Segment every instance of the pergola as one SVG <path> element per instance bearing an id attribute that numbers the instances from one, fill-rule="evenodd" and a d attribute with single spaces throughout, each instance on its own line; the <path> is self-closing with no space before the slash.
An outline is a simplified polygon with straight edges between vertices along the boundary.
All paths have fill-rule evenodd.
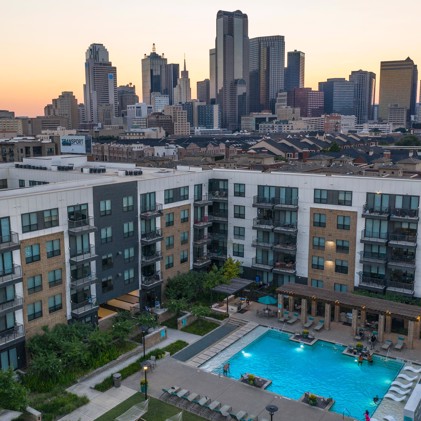
<path id="1" fill-rule="evenodd" d="M 392 318 L 398 318 L 408 322 L 408 348 L 413 349 L 413 340 L 419 340 L 421 323 L 421 308 L 417 306 L 344 292 L 339 292 L 316 288 L 298 284 L 288 284 L 277 288 L 278 298 L 278 317 L 282 319 L 284 309 L 283 302 L 286 295 L 289 300 L 289 308 L 293 308 L 294 298 L 301 299 L 301 319 L 304 324 L 307 320 L 308 314 L 308 300 L 311 300 L 311 315 L 315 317 L 318 302 L 324 303 L 325 308 L 324 327 L 329 330 L 330 326 L 332 306 L 334 310 L 334 315 L 333 319 L 336 323 L 340 321 L 340 307 L 345 306 L 352 309 L 352 325 L 353 334 L 356 335 L 358 327 L 358 317 L 359 313 L 361 323 L 365 323 L 367 313 L 378 315 L 378 338 L 381 343 L 384 339 L 384 333 L 391 333 Z"/>
<path id="2" fill-rule="evenodd" d="M 254 281 L 246 279 L 240 278 L 234 278 L 229 281 L 229 283 L 223 284 L 221 284 L 211 289 L 211 291 L 221 293 L 227 295 L 227 315 L 228 313 L 228 306 L 229 308 L 228 298 L 230 295 L 234 295 L 241 291 L 245 288 L 254 283 Z"/>

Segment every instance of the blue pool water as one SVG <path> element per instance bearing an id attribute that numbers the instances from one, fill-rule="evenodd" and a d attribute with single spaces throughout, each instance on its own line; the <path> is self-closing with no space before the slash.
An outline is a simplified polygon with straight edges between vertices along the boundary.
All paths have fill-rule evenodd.
<path id="1" fill-rule="evenodd" d="M 372 398 L 377 395 L 382 398 L 402 367 L 402 363 L 395 360 L 387 360 L 378 356 L 373 356 L 374 363 L 370 365 L 365 361 L 359 367 L 355 358 L 341 354 L 345 347 L 327 342 L 319 341 L 313 346 L 304 345 L 289 340 L 289 335 L 274 330 L 270 330 L 229 359 L 230 365 L 229 376 L 238 380 L 243 373 L 251 373 L 260 377 L 272 380 L 272 384 L 266 389 L 283 396 L 297 400 L 307 391 L 326 398 L 331 397 L 336 401 L 331 410 L 360 419 L 364 419 L 363 413 L 367 408 L 371 415 L 376 408 Z M 223 364 L 213 372 L 221 373 Z"/>

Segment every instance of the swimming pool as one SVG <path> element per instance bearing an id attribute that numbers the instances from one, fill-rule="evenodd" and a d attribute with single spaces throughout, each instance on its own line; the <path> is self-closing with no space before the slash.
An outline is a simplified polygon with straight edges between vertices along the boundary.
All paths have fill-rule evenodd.
<path id="1" fill-rule="evenodd" d="M 378 396 L 382 398 L 404 364 L 398 361 L 374 356 L 374 363 L 370 365 L 365 361 L 360 367 L 355 358 L 341 354 L 345 347 L 320 340 L 313 346 L 304 345 L 289 340 L 289 334 L 273 330 L 268 330 L 251 343 L 241 350 L 228 358 L 230 365 L 229 377 L 239 379 L 243 373 L 251 373 L 260 377 L 272 380 L 272 384 L 266 389 L 292 399 L 298 400 L 306 391 L 326 398 L 331 397 L 336 401 L 331 410 L 340 413 L 362 420 L 365 409 L 373 413 L 376 406 L 373 401 L 373 397 Z M 212 369 L 214 373 L 222 374 L 222 367 L 227 360 L 218 361 L 218 367 Z"/>

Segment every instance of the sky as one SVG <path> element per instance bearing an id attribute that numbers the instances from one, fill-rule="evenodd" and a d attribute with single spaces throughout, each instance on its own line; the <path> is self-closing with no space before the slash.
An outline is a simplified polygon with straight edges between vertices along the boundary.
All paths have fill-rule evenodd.
<path id="1" fill-rule="evenodd" d="M 117 67 L 118 86 L 133 83 L 141 100 L 141 58 L 151 52 L 153 42 L 159 54 L 164 53 L 169 63 L 182 63 L 185 54 L 192 88 L 192 97 L 196 97 L 196 82 L 209 77 L 209 49 L 214 47 L 217 10 L 233 11 L 240 10 L 248 15 L 250 38 L 261 36 L 284 35 L 286 52 L 296 49 L 306 53 L 305 86 L 317 89 L 318 83 L 332 77 L 349 77 L 350 71 L 362 69 L 375 72 L 377 76 L 377 93 L 379 86 L 380 61 L 401 60 L 410 57 L 421 67 L 420 28 L 421 0 L 311 0 L 289 1 L 270 0 L 263 2 L 252 0 L 162 0 L 158 1 L 136 0 L 15 0 L 11 1 L 1 0 L 0 49 L 0 109 L 14 110 L 17 116 L 42 116 L 44 107 L 64 91 L 73 91 L 79 102 L 83 102 L 84 64 L 86 51 L 91 43 L 103 43 L 107 49 L 113 65 Z"/>

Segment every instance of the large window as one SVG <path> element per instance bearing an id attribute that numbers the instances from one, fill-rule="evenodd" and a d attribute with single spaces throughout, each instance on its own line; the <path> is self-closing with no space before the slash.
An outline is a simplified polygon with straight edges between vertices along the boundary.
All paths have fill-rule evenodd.
<path id="1" fill-rule="evenodd" d="M 124 271 L 124 284 L 127 285 L 133 283 L 134 283 L 135 277 L 135 273 L 133 268 L 131 268 Z"/>
<path id="2" fill-rule="evenodd" d="M 323 280 L 313 279 L 311 279 L 311 286 L 317 288 L 323 288 L 324 284 Z"/>
<path id="3" fill-rule="evenodd" d="M 326 227 L 326 215 L 324 214 L 318 213 L 314 213 L 313 216 L 313 226 L 316 227 Z"/>
<path id="4" fill-rule="evenodd" d="M 334 283 L 334 291 L 339 292 L 347 292 L 348 290 L 348 289 L 347 285 L 338 283 Z"/>
<path id="5" fill-rule="evenodd" d="M 0 218 L 0 243 L 4 243 L 12 241 L 11 240 L 10 220 L 10 218 L 8 217 L 2 217 L 4 218 Z"/>
<path id="6" fill-rule="evenodd" d="M 0 276 L 4 276 L 10 274 L 12 274 L 14 270 L 13 261 L 13 255 L 11 251 L 7 251 L 9 252 L 0 253 Z"/>
<path id="7" fill-rule="evenodd" d="M 112 215 L 111 214 L 111 200 L 104 200 L 100 201 L 100 216 Z"/>
<path id="8" fill-rule="evenodd" d="M 233 229 L 234 231 L 234 238 L 237 239 L 244 240 L 245 238 L 245 227 L 236 226 L 235 225 Z"/>
<path id="9" fill-rule="evenodd" d="M 186 263 L 188 260 L 188 251 L 186 250 L 182 250 L 180 253 L 180 261 L 181 265 L 182 263 Z"/>
<path id="10" fill-rule="evenodd" d="M 16 296 L 15 293 L 15 289 L 14 285 L 9 285 L 5 287 L 0 287 L 0 307 L 3 304 L 14 301 Z"/>
<path id="11" fill-rule="evenodd" d="M 174 265 L 174 256 L 172 255 L 170 255 L 165 257 L 165 268 L 168 269 L 172 268 Z"/>
<path id="12" fill-rule="evenodd" d="M 108 276 L 108 277 L 102 279 L 101 281 L 102 293 L 106 293 L 112 291 L 113 289 L 113 280 L 112 276 Z"/>
<path id="13" fill-rule="evenodd" d="M 324 270 L 324 258 L 319 256 L 312 256 L 312 268 L 315 269 L 320 270 Z"/>
<path id="14" fill-rule="evenodd" d="M 233 256 L 238 257 L 244 257 L 244 244 L 234 243 L 233 244 Z"/>
<path id="15" fill-rule="evenodd" d="M 112 242 L 112 227 L 104 227 L 106 228 L 101 228 L 100 234 L 101 244 Z"/>
<path id="16" fill-rule="evenodd" d="M 135 256 L 134 247 L 132 247 L 124 249 L 124 262 L 127 263 L 134 261 Z"/>
<path id="17" fill-rule="evenodd" d="M 43 213 L 44 222 L 44 226 L 45 228 L 49 228 L 54 227 L 59 225 L 58 207 L 53 209 L 45 210 Z"/>
<path id="18" fill-rule="evenodd" d="M 338 215 L 337 218 L 337 229 L 348 230 L 350 230 L 350 216 L 346 216 Z"/>
<path id="19" fill-rule="evenodd" d="M 180 200 L 188 200 L 189 198 L 189 187 L 187 186 L 183 186 L 182 188 L 181 186 L 179 192 L 180 196 Z"/>
<path id="20" fill-rule="evenodd" d="M 155 192 L 149 192 L 151 193 L 146 193 L 141 195 L 141 213 L 150 212 L 157 210 L 156 197 L 156 196 Z"/>
<path id="21" fill-rule="evenodd" d="M 181 218 L 181 223 L 185 223 L 189 221 L 189 210 L 187 209 L 183 209 L 180 214 Z"/>
<path id="22" fill-rule="evenodd" d="M 124 197 L 123 198 L 123 212 L 132 211 L 134 210 L 134 197 L 132 196 L 126 196 Z"/>
<path id="23" fill-rule="evenodd" d="M 32 294 L 38 292 L 42 290 L 42 276 L 40 275 L 36 275 L 27 278 L 27 286 L 28 294 Z"/>
<path id="24" fill-rule="evenodd" d="M 40 259 L 40 245 L 38 244 L 33 244 L 35 245 L 30 245 L 25 247 L 25 261 L 27 264 L 41 260 Z"/>
<path id="25" fill-rule="evenodd" d="M 246 184 L 236 183 L 234 185 L 234 196 L 239 197 L 245 197 L 245 185 Z"/>
<path id="26" fill-rule="evenodd" d="M 124 238 L 126 238 L 134 236 L 134 224 L 131 220 L 131 222 L 128 222 L 124 223 L 123 228 L 123 234 Z"/>
<path id="27" fill-rule="evenodd" d="M 189 199 L 189 186 L 185 186 L 177 188 L 169 189 L 164 190 L 164 202 L 165 204 L 174 203 L 174 202 L 187 200 Z"/>
<path id="28" fill-rule="evenodd" d="M 164 191 L 164 203 L 166 204 L 173 203 L 174 201 L 174 189 L 168 189 Z"/>
<path id="29" fill-rule="evenodd" d="M 32 303 L 27 305 L 27 313 L 28 321 L 29 321 L 42 317 L 42 302 L 40 301 L 36 301 L 38 302 Z"/>
<path id="30" fill-rule="evenodd" d="M 174 213 L 172 212 L 165 214 L 165 223 L 166 227 L 173 226 L 174 224 Z"/>
<path id="31" fill-rule="evenodd" d="M 189 235 L 188 231 L 183 231 L 185 232 L 181 232 L 180 237 L 180 242 L 183 246 L 183 244 L 187 244 L 189 239 Z"/>
<path id="32" fill-rule="evenodd" d="M 335 261 L 335 272 L 337 273 L 348 274 L 348 262 L 347 260 L 337 259 Z"/>
<path id="33" fill-rule="evenodd" d="M 324 250 L 325 248 L 325 238 L 323 237 L 314 236 L 313 239 L 313 249 Z"/>
<path id="34" fill-rule="evenodd" d="M 49 313 L 52 313 L 58 311 L 62 309 L 62 294 L 60 293 L 61 294 L 57 294 L 48 298 L 48 305 Z"/>
<path id="35" fill-rule="evenodd" d="M 352 206 L 352 192 L 350 191 L 328 190 L 324 189 L 314 189 L 314 203 L 347 206 Z"/>
<path id="36" fill-rule="evenodd" d="M 234 205 L 234 218 L 245 219 L 245 206 L 239 205 Z"/>
<path id="37" fill-rule="evenodd" d="M 349 252 L 349 241 L 347 240 L 336 240 L 336 252 L 339 253 L 344 253 L 348 254 Z"/>
<path id="38" fill-rule="evenodd" d="M 47 258 L 58 256 L 61 254 L 60 244 L 60 240 L 58 239 L 54 239 L 56 240 L 47 241 L 46 244 Z"/>
<path id="39" fill-rule="evenodd" d="M 22 231 L 23 233 L 38 230 L 38 219 L 36 211 L 31 213 L 26 213 L 21 215 L 22 227 Z"/>
<path id="40" fill-rule="evenodd" d="M 111 253 L 103 255 L 101 260 L 102 262 L 102 269 L 103 271 L 106 270 L 113 268 L 113 255 L 114 254 Z"/>
<path id="41" fill-rule="evenodd" d="M 62 284 L 62 269 L 56 269 L 48 272 L 48 283 L 50 288 Z"/>
<path id="42" fill-rule="evenodd" d="M 169 249 L 175 248 L 174 247 L 174 236 L 172 235 L 170 236 L 169 236 L 165 238 L 165 243 L 167 251 Z"/>

